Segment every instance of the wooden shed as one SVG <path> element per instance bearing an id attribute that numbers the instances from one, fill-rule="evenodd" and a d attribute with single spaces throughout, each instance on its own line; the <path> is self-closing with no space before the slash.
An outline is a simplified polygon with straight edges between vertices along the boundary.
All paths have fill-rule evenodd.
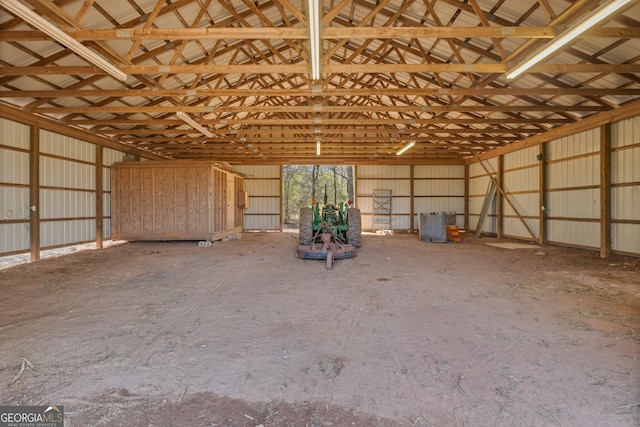
<path id="1" fill-rule="evenodd" d="M 247 206 L 247 196 L 244 190 L 244 180 L 241 175 L 219 164 L 205 161 L 148 161 L 115 163 L 111 170 L 111 213 L 112 235 L 114 239 L 129 240 L 217 240 L 243 231 L 243 211 Z"/>

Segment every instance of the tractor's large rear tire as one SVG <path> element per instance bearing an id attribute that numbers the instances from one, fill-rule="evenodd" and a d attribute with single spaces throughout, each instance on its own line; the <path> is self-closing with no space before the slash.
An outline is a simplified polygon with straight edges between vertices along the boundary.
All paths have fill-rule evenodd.
<path id="1" fill-rule="evenodd" d="M 308 207 L 300 208 L 299 225 L 299 245 L 311 245 L 313 238 L 313 209 Z"/>
<path id="2" fill-rule="evenodd" d="M 357 247 L 361 247 L 361 237 L 362 231 L 361 214 L 360 209 L 354 208 L 349 208 L 348 211 L 348 232 L 347 239 L 349 244 Z"/>

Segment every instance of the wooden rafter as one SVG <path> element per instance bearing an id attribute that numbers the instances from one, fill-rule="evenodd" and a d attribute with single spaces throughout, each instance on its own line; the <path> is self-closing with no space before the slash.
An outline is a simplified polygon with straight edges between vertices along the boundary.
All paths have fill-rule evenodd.
<path id="1" fill-rule="evenodd" d="M 0 52 L 11 52 L 0 59 L 0 97 L 4 106 L 13 105 L 25 114 L 44 116 L 143 151 L 173 158 L 212 158 L 231 161 L 285 163 L 290 161 L 399 163 L 457 162 L 539 138 L 592 117 L 622 109 L 640 99 L 640 25 L 635 7 L 615 17 L 606 25 L 590 30 L 548 62 L 537 65 L 514 82 L 506 81 L 503 73 L 597 5 L 601 0 L 556 1 L 540 0 L 527 4 L 499 1 L 490 6 L 475 0 L 338 0 L 324 4 L 321 34 L 323 52 L 322 81 L 309 80 L 307 3 L 301 0 L 197 0 L 139 2 L 135 0 L 24 0 L 38 13 L 130 75 L 122 84 L 16 18 L 9 17 L 0 27 Z M 175 111 L 185 111 L 213 133 L 210 139 L 175 118 Z M 407 138 L 419 143 L 400 160 L 394 152 Z M 317 133 L 323 138 L 323 159 L 316 159 L 313 141 Z"/>

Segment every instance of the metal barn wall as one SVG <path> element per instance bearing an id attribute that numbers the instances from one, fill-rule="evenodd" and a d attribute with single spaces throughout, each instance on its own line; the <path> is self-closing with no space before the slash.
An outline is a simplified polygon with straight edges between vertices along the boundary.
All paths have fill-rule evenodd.
<path id="1" fill-rule="evenodd" d="M 363 230 L 373 230 L 373 198 L 374 190 L 392 190 L 391 221 L 391 229 L 396 230 L 409 230 L 411 226 L 411 166 L 355 166 L 356 192 L 356 205 L 361 211 Z"/>
<path id="2" fill-rule="evenodd" d="M 29 191 L 29 127 L 9 120 L 0 119 L 0 255 L 7 255 L 17 253 L 28 252 L 30 243 L 29 226 L 30 206 Z"/>
<path id="3" fill-rule="evenodd" d="M 109 148 L 103 148 L 102 158 L 103 196 L 103 236 L 106 240 L 111 238 L 111 167 L 114 163 L 123 161 L 125 157 L 125 153 Z"/>
<path id="4" fill-rule="evenodd" d="M 96 239 L 96 204 L 95 167 L 96 145 L 47 131 L 40 131 L 40 215 L 41 223 L 40 242 L 41 248 L 48 248 L 87 242 Z"/>
<path id="5" fill-rule="evenodd" d="M 413 176 L 414 228 L 417 226 L 419 213 L 425 213 L 445 211 L 446 212 L 456 212 L 457 216 L 457 225 L 462 228 L 464 225 L 465 169 L 464 165 L 418 165 L 413 167 Z"/>
<path id="6" fill-rule="evenodd" d="M 490 176 L 485 170 L 480 163 L 474 163 L 469 165 L 469 171 L 468 196 L 469 200 L 468 225 L 470 230 L 476 230 L 490 181 Z M 497 233 L 497 203 L 494 201 L 489 210 L 489 213 L 482 227 L 482 232 L 493 234 Z M 483 161 L 484 166 L 493 174 L 497 173 L 498 168 L 497 158 L 493 158 Z"/>
<path id="7" fill-rule="evenodd" d="M 40 250 L 95 241 L 96 245 L 101 247 L 103 239 L 110 238 L 110 198 L 109 177 L 111 164 L 124 158 L 125 153 L 81 140 L 5 119 L 0 119 L 0 256 L 32 252 L 32 259 L 38 259 Z M 37 163 L 39 174 L 36 182 L 30 182 L 32 157 L 40 159 Z M 102 161 L 102 192 L 97 187 L 96 163 Z M 40 190 L 36 200 L 30 201 L 30 191 L 32 187 Z M 97 194 L 102 194 L 102 207 L 103 219 L 98 219 L 100 205 L 97 199 Z M 98 235 L 97 221 L 102 221 L 102 234 Z M 30 209 L 32 202 L 36 210 L 35 218 Z M 31 148 L 31 139 L 37 144 Z"/>
<path id="8" fill-rule="evenodd" d="M 612 124 L 611 153 L 611 238 L 612 250 L 625 253 L 640 254 L 640 116 Z"/>
<path id="9" fill-rule="evenodd" d="M 547 150 L 547 184 L 546 209 L 548 234 L 547 239 L 549 243 L 564 244 L 580 247 L 596 249 L 600 247 L 600 127 L 587 131 L 548 142 Z"/>
<path id="10" fill-rule="evenodd" d="M 537 159 L 540 148 L 536 146 L 505 154 L 503 160 L 502 187 L 509 201 L 503 201 L 503 236 L 538 241 L 540 234 L 540 163 Z M 525 222 L 534 235 L 528 231 L 522 220 Z"/>
<path id="11" fill-rule="evenodd" d="M 281 191 L 282 187 L 281 176 L 281 167 L 276 165 L 258 166 L 260 165 L 238 165 L 233 168 L 244 176 L 244 187 L 249 196 L 249 208 L 244 210 L 244 226 L 245 230 L 256 231 L 279 231 L 282 229 L 281 210 Z"/>

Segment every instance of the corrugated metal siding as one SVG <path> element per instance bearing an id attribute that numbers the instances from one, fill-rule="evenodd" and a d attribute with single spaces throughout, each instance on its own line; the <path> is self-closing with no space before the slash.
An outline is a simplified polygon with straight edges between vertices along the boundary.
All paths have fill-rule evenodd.
<path id="1" fill-rule="evenodd" d="M 110 219 L 104 219 L 103 222 L 103 236 L 110 239 L 111 237 L 111 223 Z"/>
<path id="2" fill-rule="evenodd" d="M 70 160 L 48 157 L 40 155 L 40 186 L 47 186 L 91 190 L 95 190 L 95 166 L 93 165 L 75 162 Z"/>
<path id="3" fill-rule="evenodd" d="M 109 167 L 103 167 L 102 170 L 103 171 L 102 176 L 102 190 L 105 192 L 110 192 L 111 182 L 111 168 Z"/>
<path id="4" fill-rule="evenodd" d="M 0 228 L 0 256 L 18 252 L 28 252 L 30 245 L 29 223 L 10 223 L 8 224 L 3 224 Z"/>
<path id="5" fill-rule="evenodd" d="M 40 133 L 40 150 L 41 154 L 47 154 L 92 163 L 95 161 L 96 146 L 97 145 L 90 143 L 66 136 L 43 130 Z"/>
<path id="6" fill-rule="evenodd" d="M 103 148 L 103 157 L 102 162 L 104 167 L 112 166 L 114 163 L 123 161 L 125 154 L 123 152 L 108 148 Z"/>
<path id="7" fill-rule="evenodd" d="M 29 250 L 29 242 L 30 238 L 29 231 L 29 188 L 12 187 L 0 185 L 0 256 L 4 253 L 20 252 Z M 22 220 L 18 223 L 13 223 L 17 220 Z M 6 223 L 2 220 L 11 221 Z"/>
<path id="8" fill-rule="evenodd" d="M 410 179 L 410 166 L 369 166 L 365 165 L 363 166 L 358 166 L 357 169 L 358 179 L 364 179 L 368 178 L 377 179 L 385 179 L 383 178 L 392 179 L 403 178 Z"/>
<path id="9" fill-rule="evenodd" d="M 414 223 L 417 227 L 420 213 L 440 212 L 441 211 L 457 213 L 457 224 L 460 228 L 464 226 L 464 166 L 460 165 L 440 166 L 414 166 Z"/>
<path id="10" fill-rule="evenodd" d="M 41 241 L 40 243 L 42 248 L 64 245 L 72 245 L 77 243 L 90 241 L 95 239 L 95 219 L 86 219 L 84 220 L 76 220 L 49 222 L 41 222 Z"/>
<path id="11" fill-rule="evenodd" d="M 0 183 L 9 184 L 19 184 L 29 186 L 29 154 L 24 152 L 11 150 L 11 149 L 0 148 Z"/>
<path id="12" fill-rule="evenodd" d="M 636 255 L 640 254 L 640 225 L 636 224 L 616 223 L 612 225 L 612 249 L 614 250 Z"/>
<path id="13" fill-rule="evenodd" d="M 612 224 L 611 236 L 612 240 L 612 250 L 636 254 L 640 254 L 640 202 L 640 116 L 612 124 L 611 184 Z"/>
<path id="14" fill-rule="evenodd" d="M 9 120 L 0 119 L 0 144 L 6 147 L 0 147 L 0 255 L 28 251 L 30 239 L 29 228 L 29 152 L 23 150 L 29 150 L 29 127 Z"/>
<path id="15" fill-rule="evenodd" d="M 490 177 L 479 163 L 474 163 L 469 165 L 469 230 L 476 230 L 484 201 L 490 180 Z M 483 225 L 482 230 L 488 233 L 497 233 L 497 207 L 495 202 L 490 209 L 487 217 Z M 492 172 L 497 171 L 497 158 L 492 158 L 484 161 L 484 165 Z"/>
<path id="16" fill-rule="evenodd" d="M 394 198 L 397 197 L 409 197 L 411 194 L 410 179 L 397 179 L 393 180 L 381 178 L 382 179 L 372 179 L 356 177 L 358 181 L 358 197 L 372 197 L 374 190 L 379 189 L 391 190 Z"/>
<path id="17" fill-rule="evenodd" d="M 103 147 L 102 155 L 103 173 L 102 177 L 103 187 L 103 238 L 107 240 L 111 238 L 111 177 L 111 167 L 114 163 L 123 161 L 126 154 L 120 151 Z"/>
<path id="18" fill-rule="evenodd" d="M 524 167 L 528 167 L 533 165 L 537 165 L 537 156 L 539 152 L 539 147 L 535 146 L 520 150 L 510 153 L 505 154 L 503 160 L 504 165 L 503 166 L 504 170 L 508 170 L 513 169 Z"/>
<path id="19" fill-rule="evenodd" d="M 549 161 L 560 160 L 595 152 L 599 151 L 599 144 L 600 132 L 599 128 L 596 128 L 556 140 L 550 142 L 547 148 L 547 157 Z"/>
<path id="20" fill-rule="evenodd" d="M 51 190 L 41 190 L 40 202 L 41 206 L 40 211 L 40 217 L 42 220 L 67 218 L 75 218 L 95 216 L 95 193 L 91 192 L 80 192 L 68 190 Z"/>
<path id="21" fill-rule="evenodd" d="M 95 163 L 96 148 L 94 144 L 46 131 L 40 131 L 40 192 L 41 244 L 42 248 L 86 242 L 95 239 Z"/>
<path id="22" fill-rule="evenodd" d="M 423 165 L 423 166 L 414 166 L 414 178 L 418 179 L 425 178 L 434 178 L 438 179 L 447 178 L 453 178 L 464 179 L 464 165 Z"/>
<path id="23" fill-rule="evenodd" d="M 600 224 L 595 222 L 586 222 L 566 221 L 548 220 L 547 223 L 549 242 L 566 244 L 584 247 L 591 247 L 595 249 L 595 245 L 599 245 L 600 228 Z M 556 240 L 560 238 L 564 238 L 564 240 Z"/>
<path id="24" fill-rule="evenodd" d="M 548 241 L 552 243 L 560 243 L 592 248 L 600 248 L 600 172 L 599 168 L 600 162 L 600 129 L 598 128 L 549 142 L 547 152 L 549 163 L 547 169 L 548 192 L 547 196 L 548 234 Z"/>
<path id="25" fill-rule="evenodd" d="M 540 182 L 540 167 L 537 158 L 539 147 L 531 147 L 526 149 L 506 154 L 503 158 L 503 182 L 502 186 L 510 202 L 515 206 L 517 214 L 507 201 L 503 202 L 503 235 L 510 237 L 529 239 L 538 239 L 540 235 L 540 198 L 539 194 Z M 522 216 L 529 228 L 534 232 L 535 237 L 530 234 L 518 216 Z"/>
<path id="26" fill-rule="evenodd" d="M 409 230 L 411 226 L 411 166 L 356 166 L 355 170 L 356 190 L 356 207 L 361 210 L 362 224 L 363 230 L 373 230 L 373 198 L 374 190 L 392 190 L 391 215 L 391 226 L 393 230 Z"/>
<path id="27" fill-rule="evenodd" d="M 244 210 L 244 226 L 245 230 L 265 230 L 272 231 L 281 229 L 281 177 L 280 166 L 241 165 L 233 167 L 244 176 L 244 186 L 245 190 L 249 195 L 249 208 Z"/>
<path id="28" fill-rule="evenodd" d="M 19 123 L 4 119 L 0 119 L 0 145 L 3 145 L 17 148 L 25 150 L 29 150 L 30 140 L 30 127 Z"/>
<path id="29" fill-rule="evenodd" d="M 265 179 L 269 178 L 274 179 L 280 179 L 280 166 L 268 165 L 260 166 L 262 165 L 238 165 L 233 168 L 245 176 L 245 179 Z"/>

